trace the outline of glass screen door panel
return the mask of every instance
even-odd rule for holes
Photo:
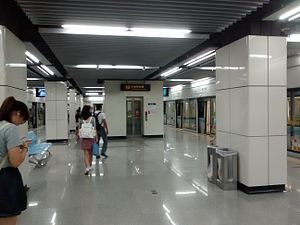
[[[127,119],[126,117],[127,131],[127,135],[133,135],[133,131],[132,126],[133,122],[132,107],[132,101],[127,100],[126,105],[126,115]]]
[[[141,101],[137,100],[135,100],[133,105],[134,107],[134,135],[139,135],[143,134],[141,132],[141,123],[142,125],[141,116],[142,113],[141,108]]]
[[[138,98],[127,98],[126,106],[127,114],[127,122],[126,120],[127,128],[127,135],[131,136],[135,136],[142,135],[142,99]]]

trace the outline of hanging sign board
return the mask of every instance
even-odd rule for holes
[[[121,91],[150,91],[151,87],[150,84],[121,84]]]

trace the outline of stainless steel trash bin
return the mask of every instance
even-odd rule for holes
[[[217,146],[207,146],[207,175],[208,181],[209,181],[216,184],[217,180],[217,165],[216,154],[216,150],[222,150],[226,151],[227,150],[226,148],[222,148]]]
[[[230,150],[225,150],[217,149],[216,152],[216,156],[217,164],[216,162],[217,172],[217,179],[216,184],[221,188],[224,190],[233,190],[237,189],[237,169],[238,171],[237,158],[238,154],[236,151]]]

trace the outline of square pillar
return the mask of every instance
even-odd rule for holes
[[[46,105],[46,141],[68,141],[68,126],[67,103],[67,87],[66,83],[62,82],[45,82],[46,97],[45,101]]]
[[[216,87],[217,145],[226,147],[238,151],[239,155],[239,187],[243,190],[248,193],[276,191],[283,191],[287,180],[287,169],[286,124],[287,117],[286,112],[286,103],[287,45],[285,37],[254,36],[247,36],[222,48],[217,51],[216,60],[217,69],[216,76]]]
[[[25,52],[26,50],[24,43],[20,40],[11,32],[4,26],[0,26],[0,100],[1,104],[7,96],[13,96],[17,100],[21,101],[27,104],[27,97],[26,93],[27,85],[27,73]],[[27,157],[19,168],[23,178],[24,184],[29,185],[29,165]],[[28,129],[28,123],[25,124],[18,127],[20,137],[26,137]]]

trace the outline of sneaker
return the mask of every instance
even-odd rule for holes
[[[107,158],[109,157],[104,153],[103,153],[100,155],[104,157]]]
[[[89,175],[89,168],[86,168],[84,175]]]
[[[96,156],[96,159],[100,159],[102,157],[100,156]]]

